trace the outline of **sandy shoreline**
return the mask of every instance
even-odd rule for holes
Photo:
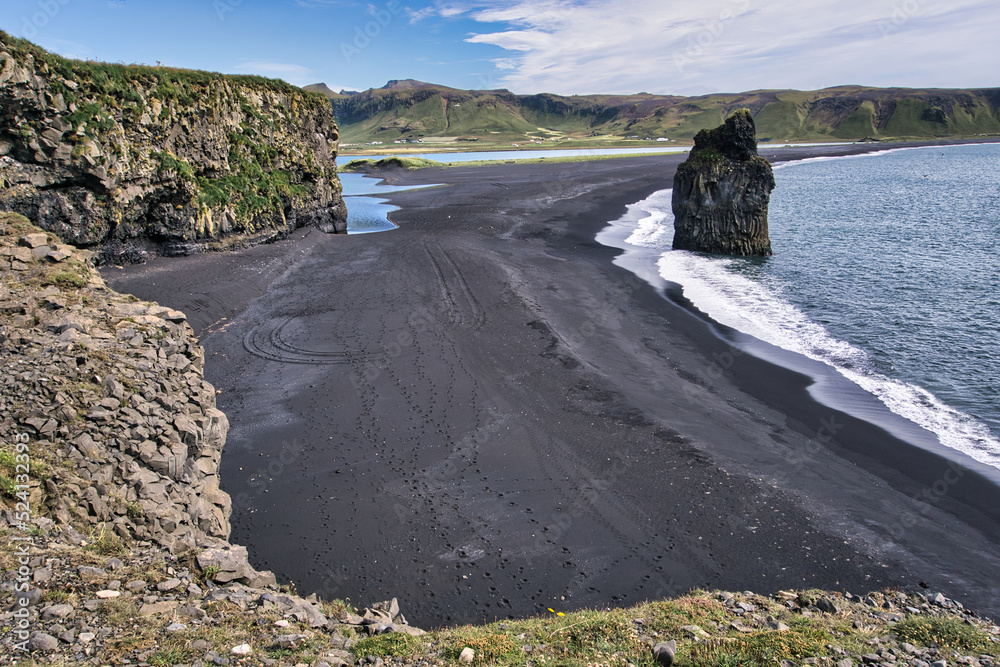
[[[596,233],[633,203],[669,185],[680,155],[572,164],[507,165],[398,173],[399,183],[451,183],[449,187],[392,195],[399,231],[337,238],[300,230],[288,241],[235,253],[196,256],[103,272],[113,287],[187,311],[208,352],[207,373],[233,426],[223,461],[223,485],[235,497],[233,540],[249,547],[255,564],[296,582],[300,590],[364,603],[396,595],[417,624],[428,627],[563,609],[628,603],[682,592],[694,586],[759,591],[817,586],[859,593],[889,585],[911,588],[921,580],[978,610],[1000,615],[1000,523],[997,485],[932,453],[919,453],[878,428],[816,403],[805,390],[806,376],[738,353],[674,295],[664,295],[611,262],[617,251],[595,242]],[[846,146],[781,151],[789,159],[873,148]]]

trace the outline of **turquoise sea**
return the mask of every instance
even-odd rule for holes
[[[814,159],[776,165],[769,221],[774,257],[759,259],[722,258],[671,249],[674,225],[668,189],[632,206],[622,219],[613,223],[626,247],[648,264],[637,272],[681,285],[685,296],[712,320],[771,344],[824,363],[884,403],[891,411],[931,431],[941,443],[1000,469],[1000,144],[890,150],[862,156]]]

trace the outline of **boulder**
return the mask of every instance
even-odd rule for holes
[[[657,663],[665,667],[670,667],[674,662],[677,648],[675,639],[670,641],[658,643],[653,648],[653,656]]]
[[[695,145],[688,159],[678,167],[674,180],[672,207],[675,218],[674,248],[727,255],[764,256],[772,254],[767,217],[770,193],[776,185],[770,163],[758,154],[753,117],[748,110],[742,109],[730,116],[723,125],[710,131],[702,130],[695,136]]]
[[[32,233],[23,236],[20,240],[23,245],[33,249],[47,245],[47,235],[44,233]]]
[[[42,633],[34,633],[29,640],[27,646],[31,651],[40,651],[47,652],[56,650],[59,645],[59,640],[50,635]]]
[[[214,572],[211,578],[218,583],[226,583],[251,577],[256,574],[248,562],[248,555],[246,547],[240,546],[232,546],[223,548],[213,548],[205,550],[197,556],[198,565],[203,571],[207,571],[211,568]]]

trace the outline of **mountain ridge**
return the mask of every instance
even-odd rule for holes
[[[324,93],[331,101],[344,142],[408,141],[447,137],[468,140],[514,141],[668,139],[687,142],[703,127],[715,127],[739,107],[751,109],[762,141],[845,141],[869,139],[922,139],[1000,134],[1000,88],[946,89],[877,88],[858,85],[842,85],[814,91],[771,89],[690,97],[650,94],[565,96],[546,93],[519,95],[506,90],[462,90],[414,80],[392,80],[382,87],[346,94],[331,93],[323,83],[305,87],[306,91]]]

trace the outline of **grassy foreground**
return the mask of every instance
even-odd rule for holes
[[[647,602],[627,609],[587,610],[563,614],[554,609],[542,617],[445,628],[418,637],[398,632],[370,635],[358,629],[355,609],[340,600],[316,604],[325,615],[344,624],[321,629],[274,604],[282,592],[257,591],[234,585],[216,587],[190,556],[127,546],[113,536],[90,535],[84,546],[69,545],[42,530],[35,533],[34,551],[56,567],[51,580],[41,584],[41,629],[50,631],[54,623],[72,627],[69,619],[84,618],[88,627],[54,652],[0,652],[0,664],[25,666],[48,665],[242,665],[340,667],[355,665],[439,667],[473,665],[508,667],[652,667],[658,664],[652,648],[659,643],[676,640],[675,665],[693,667],[763,667],[816,664],[843,667],[865,664],[901,665],[964,664],[992,667],[1000,663],[1000,628],[943,597],[887,591],[868,594],[863,598],[815,590],[778,592],[775,596],[695,590],[674,599]],[[0,570],[9,582],[19,567],[6,530],[0,530]],[[13,621],[0,620],[0,638],[7,640]],[[5,609],[10,607],[10,592],[0,597]],[[108,590],[121,591],[115,598],[102,599]],[[85,631],[93,638],[81,645]],[[88,567],[92,574],[79,578]]]
[[[781,664],[830,664],[884,651],[916,655],[926,646],[934,653],[926,657],[952,659],[969,656],[986,665],[1000,657],[996,626],[951,613],[912,608],[917,614],[906,611],[906,606],[919,603],[903,594],[890,591],[872,594],[856,602],[818,590],[780,593],[774,597],[695,590],[680,598],[645,603],[628,609],[593,610],[478,626],[465,626],[440,631],[421,638],[404,638],[388,635],[366,638],[351,648],[359,658],[368,655],[394,660],[394,664],[457,664],[465,647],[474,650],[473,664],[509,667],[524,665],[561,665],[577,667],[600,665],[640,666],[657,664],[652,647],[661,642],[677,640],[676,664],[697,667],[762,666]]]

